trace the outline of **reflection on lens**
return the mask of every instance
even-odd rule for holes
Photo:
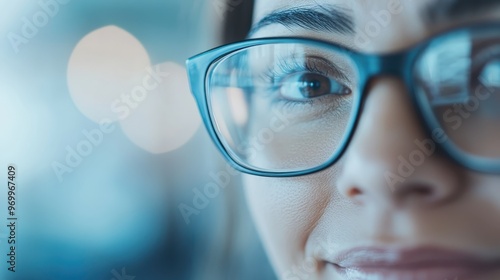
[[[446,133],[450,141],[462,152],[474,157],[479,157],[493,159],[500,159],[500,112],[500,40],[498,36],[498,30],[482,30],[478,29],[468,32],[463,32],[459,35],[447,37],[437,41],[430,45],[418,61],[415,76],[419,83],[417,89],[424,106],[428,106],[434,114],[433,118],[437,121]]]
[[[220,140],[233,159],[250,168],[262,171],[287,172],[303,170],[316,167],[328,161],[337,151],[345,139],[349,125],[353,117],[353,104],[358,82],[358,72],[350,58],[340,51],[303,44],[290,44],[282,43],[255,46],[235,52],[223,58],[211,67],[207,86],[208,96],[212,118]]]

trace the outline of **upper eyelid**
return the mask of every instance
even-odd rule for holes
[[[344,80],[350,82],[350,79],[340,67],[334,63],[333,63],[329,60],[322,57],[316,56],[311,56],[307,58],[309,58],[321,61],[321,62],[326,64],[329,68],[333,70],[335,75]]]
[[[311,68],[315,68],[322,71],[317,65],[316,67],[316,62],[324,63],[328,69],[333,71],[333,74],[346,81],[350,81],[349,79],[342,69],[334,63],[327,59],[323,57],[314,55],[304,56],[304,60],[300,61],[294,56],[289,56],[284,58],[282,57],[278,58],[278,62],[276,64],[280,66],[281,68],[290,67],[291,64],[294,67]],[[332,73],[324,73],[323,74],[329,75]],[[313,63],[311,67],[310,63]]]

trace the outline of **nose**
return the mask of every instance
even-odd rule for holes
[[[411,207],[424,207],[441,205],[453,200],[461,193],[463,181],[460,177],[460,168],[443,155],[437,152],[435,138],[443,135],[427,135],[418,119],[415,108],[413,107],[405,87],[401,81],[387,77],[378,77],[369,85],[364,107],[356,130],[348,149],[341,162],[341,173],[337,182],[337,186],[341,194],[358,204],[377,204],[386,207],[406,208]]]

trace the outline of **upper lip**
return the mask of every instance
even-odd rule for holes
[[[369,247],[364,247],[343,251],[327,261],[341,268],[366,269],[415,269],[429,267],[450,267],[455,266],[477,268],[500,268],[500,259],[490,259],[482,258],[472,254],[433,247],[420,247],[404,249],[389,249]]]

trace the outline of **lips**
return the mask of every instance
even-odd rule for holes
[[[427,247],[401,250],[389,250],[377,248],[358,248],[340,253],[327,262],[331,264],[336,271],[347,279],[373,279],[438,280],[456,280],[476,279],[496,270],[500,270],[500,261],[483,259],[473,255],[460,252]]]

